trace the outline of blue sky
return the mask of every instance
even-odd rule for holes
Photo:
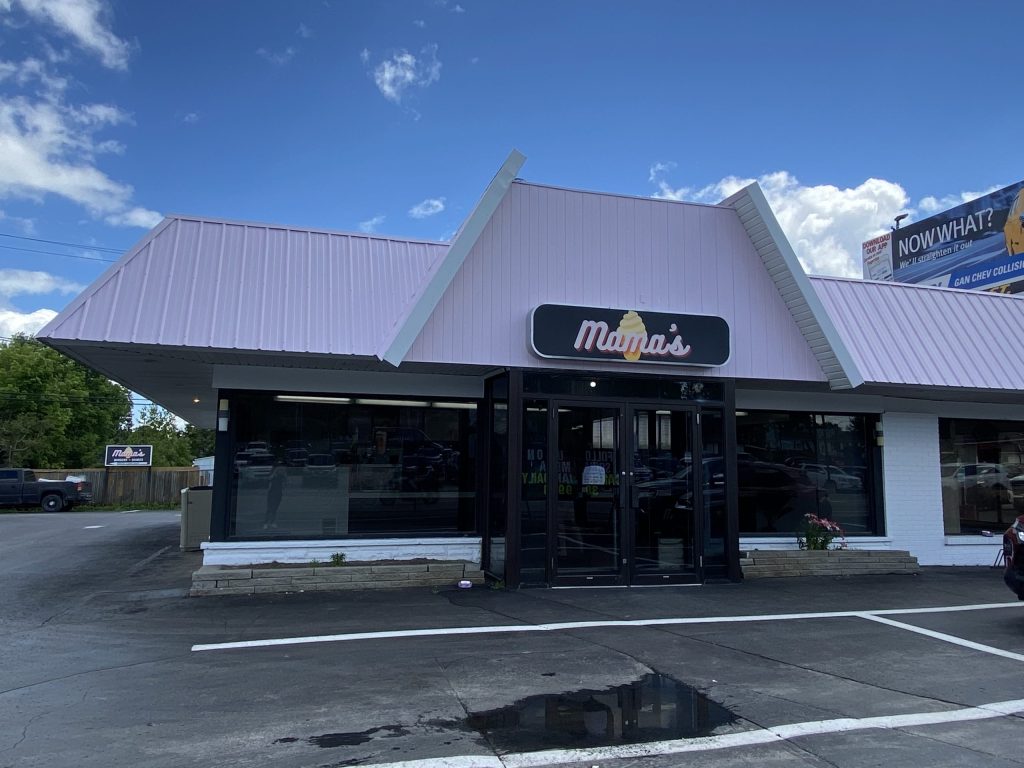
[[[0,236],[0,330],[0,336],[36,328],[102,272],[108,259],[132,245],[165,213],[184,213],[437,239],[450,237],[513,146],[527,155],[523,178],[563,186],[714,202],[750,178],[759,180],[805,266],[815,273],[859,275],[859,244],[900,211],[920,217],[1024,177],[1018,129],[1024,117],[1016,58],[1024,9],[1015,3],[911,2],[503,2],[476,0],[229,2],[94,0],[0,0],[0,233],[75,244],[71,247]]]

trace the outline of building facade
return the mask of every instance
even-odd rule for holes
[[[1012,482],[1024,468],[1024,365],[1005,333],[1024,324],[1024,298],[805,275],[756,184],[713,206],[570,190],[520,181],[521,154],[512,153],[450,244],[180,216],[168,217],[40,332],[39,339],[217,434],[213,522],[206,563],[298,562],[344,550],[349,559],[459,558],[477,561],[495,578],[514,585],[645,585],[739,578],[740,552],[752,548],[793,548],[808,513],[842,524],[850,547],[908,549],[924,564],[990,564],[999,548],[998,536],[1024,501]]]

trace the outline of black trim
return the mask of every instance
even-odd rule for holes
[[[727,380],[725,386],[725,404],[723,410],[724,445],[726,468],[727,517],[726,538],[725,542],[728,578],[733,581],[741,581],[742,575],[739,554],[739,487],[737,450],[735,392],[735,380]]]
[[[229,505],[234,452],[232,415],[230,411],[231,399],[226,391],[218,391],[217,396],[218,408],[222,399],[227,399],[229,408],[226,416],[228,420],[227,429],[222,431],[219,428],[220,412],[215,427],[214,475],[212,499],[210,540],[217,542],[228,541],[230,512]]]
[[[510,369],[508,373],[508,474],[505,571],[505,580],[508,587],[513,588],[519,587],[521,583],[521,487],[523,432],[523,385],[521,369]]]

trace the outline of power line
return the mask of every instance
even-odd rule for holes
[[[42,250],[31,249],[17,246],[7,245],[0,244],[0,248],[4,249],[44,255],[48,255],[109,263],[114,263],[117,259],[108,259],[77,254],[71,254]]]
[[[85,244],[50,240],[0,232],[0,237],[4,237],[42,243],[53,245],[59,245],[97,251],[104,251],[119,254],[123,253],[124,249],[119,249],[102,246],[97,246]]]

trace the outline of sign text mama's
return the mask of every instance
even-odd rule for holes
[[[606,321],[584,320],[581,324],[574,345],[575,350],[588,352],[595,350],[612,354],[621,354],[630,353],[684,359],[689,356],[692,350],[691,345],[685,343],[681,336],[676,335],[670,342],[665,334],[624,333],[611,329]],[[674,323],[670,328],[670,332],[676,329]]]

